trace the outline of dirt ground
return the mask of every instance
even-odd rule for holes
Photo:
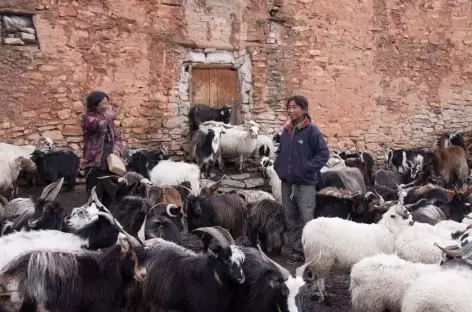
[[[351,308],[349,290],[349,275],[345,273],[335,273],[334,271],[326,282],[326,289],[330,292],[332,300],[332,306],[329,307],[310,300],[307,295],[305,298],[304,307],[304,312],[310,312],[314,311],[319,312],[351,312]],[[58,200],[63,206],[67,214],[73,208],[83,204],[87,201],[84,185],[77,185],[74,193],[70,193],[63,191],[58,195]],[[282,255],[271,258],[289,270],[294,274],[296,268],[301,264],[290,264],[287,255],[287,249],[285,246],[282,251]],[[188,235],[186,231],[183,234],[185,247],[198,251],[202,248],[202,244],[196,237]],[[35,196],[40,196],[43,187],[39,187],[34,189],[20,189],[20,194],[18,195],[22,197]]]

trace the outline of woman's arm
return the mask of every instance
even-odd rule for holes
[[[106,120],[104,116],[103,117],[99,115],[97,117],[91,116],[93,115],[86,114],[82,120],[82,125],[81,125],[84,132],[95,132],[104,131],[105,128],[106,130]]]
[[[311,172],[318,171],[322,169],[322,168],[327,162],[329,158],[329,150],[326,142],[320,130],[314,131],[310,138],[312,148],[314,152],[314,157],[307,161],[307,170]]]

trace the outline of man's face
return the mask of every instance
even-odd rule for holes
[[[287,111],[289,116],[291,120],[297,120],[301,118],[303,116],[304,112],[304,111],[300,106],[296,105],[294,101],[290,101],[288,105]]]

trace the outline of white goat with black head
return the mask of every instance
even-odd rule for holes
[[[270,185],[271,185],[272,193],[273,196],[277,202],[282,203],[282,196],[281,181],[276,172],[274,168],[274,160],[267,157],[263,157],[260,162],[262,169],[263,174],[268,177]]]
[[[221,151],[220,146],[221,135],[227,133],[220,127],[215,127],[208,129],[206,133],[199,129],[193,136],[190,145],[191,156],[196,162],[200,168],[203,178],[209,178],[210,174],[215,162],[219,161],[220,169],[222,169]]]

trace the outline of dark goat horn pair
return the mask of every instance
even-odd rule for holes
[[[290,272],[274,261],[267,256],[262,250],[259,244],[257,246],[260,252],[263,259],[267,264],[275,266],[283,277],[284,281],[286,281],[288,280],[290,276]]]
[[[462,250],[458,249],[454,249],[454,250],[451,248],[455,248],[458,246],[449,246],[444,248],[440,246],[436,243],[434,243],[434,246],[438,248],[444,253],[450,256],[455,257],[459,257],[463,255],[463,254]]]
[[[215,227],[204,227],[195,229],[195,230],[191,232],[194,233],[198,231],[207,233],[211,235],[217,242],[221,248],[226,249],[226,248],[230,248],[230,245],[234,245],[235,244],[234,240],[229,232],[221,227],[217,226],[213,226]]]
[[[57,197],[62,187],[64,180],[63,176],[59,181],[52,183],[48,185],[44,188],[40,198],[43,199],[50,201],[54,201]]]
[[[425,202],[428,201],[424,198],[421,199],[416,202],[411,204],[403,205],[404,207],[408,209],[421,203],[421,202]]]

